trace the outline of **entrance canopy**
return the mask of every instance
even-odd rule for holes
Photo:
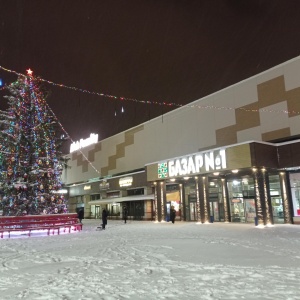
[[[151,195],[138,195],[122,197],[112,198],[102,199],[88,202],[89,205],[93,205],[110,204],[123,202],[130,201],[134,201],[149,200],[153,200],[154,198],[154,194],[149,194]]]

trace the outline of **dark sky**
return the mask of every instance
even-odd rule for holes
[[[22,73],[31,68],[36,75],[53,82],[101,93],[142,100],[185,104],[233,84],[299,55],[300,51],[300,1],[294,0],[120,0],[0,0],[0,66]],[[138,102],[114,100],[110,98],[86,94],[47,84],[47,89],[51,91],[48,103],[73,140],[88,137],[91,132],[99,133],[99,139],[103,139],[160,115],[175,107],[143,104]],[[0,76],[7,84],[16,80],[17,76],[0,70]],[[6,107],[2,92],[0,92],[0,108]],[[125,110],[123,114],[119,113],[123,104]],[[114,117],[115,109],[119,114]]]

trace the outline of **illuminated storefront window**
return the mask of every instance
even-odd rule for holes
[[[294,216],[300,216],[300,173],[291,173],[289,177],[290,177],[291,195],[292,193],[293,208]]]
[[[254,181],[252,177],[244,177],[246,178],[241,178],[228,181],[228,191],[230,204],[230,208],[231,218],[232,222],[249,222],[253,223],[256,215],[255,200]]]
[[[278,223],[284,223],[283,203],[283,201],[281,193],[280,180],[279,175],[270,175],[269,177],[270,193],[272,209],[273,216],[273,220],[275,224]]]

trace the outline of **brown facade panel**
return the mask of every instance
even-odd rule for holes
[[[118,144],[116,147],[116,156],[117,158],[124,157],[125,155],[125,145],[126,147],[125,143],[121,143],[123,144]]]
[[[133,187],[138,188],[144,187],[148,185],[147,180],[147,176],[146,172],[139,172],[139,173],[127,175],[124,175],[124,177],[132,177],[133,180],[132,185],[132,186],[127,187],[123,187],[123,189],[129,189]],[[112,190],[118,190],[121,188],[119,182],[122,177],[116,177],[118,178],[113,178],[109,179],[109,189]]]
[[[220,129],[216,130],[216,139],[217,143],[216,146],[223,146],[232,144],[236,144],[237,142],[236,126],[234,124],[233,126],[229,126],[222,129]]]
[[[83,155],[81,154],[77,156],[77,166],[82,166],[83,162]]]
[[[72,161],[73,161],[77,160],[78,156],[76,152],[73,152],[71,156]]]
[[[85,172],[88,172],[88,168],[89,164],[86,160],[84,162],[83,160],[82,170],[83,174]]]
[[[236,123],[235,130],[238,131],[244,130],[246,129],[255,127],[260,126],[260,119],[258,109],[258,102],[256,102],[251,104],[235,110],[236,118]]]
[[[116,169],[117,161],[117,159],[125,157],[125,148],[130,145],[134,144],[134,135],[138,132],[144,129],[144,125],[137,127],[129,131],[125,132],[125,141],[121,143],[116,145],[116,154],[109,157],[108,160],[108,166],[101,168],[101,174],[106,175],[108,175],[109,171],[112,170]]]
[[[260,84],[257,87],[259,104],[260,108],[261,108],[275,104],[283,101],[286,97],[285,84],[284,80],[284,76],[280,76]]]
[[[102,168],[101,169],[101,175],[103,176],[107,176],[108,174],[108,167],[104,167]]]
[[[288,106],[289,117],[300,115],[300,88],[297,88],[286,92],[287,108]]]
[[[270,142],[284,138],[291,136],[290,128],[284,128],[282,129],[273,131],[265,133],[262,133],[262,140],[266,142]]]
[[[95,145],[94,149],[93,149],[89,151],[88,152],[88,157],[89,161],[94,162],[95,160],[95,153],[101,151],[101,143],[99,143]]]

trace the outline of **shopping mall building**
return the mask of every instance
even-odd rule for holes
[[[101,141],[94,140],[91,144],[82,142],[66,156],[68,167],[64,170],[63,177],[69,197],[69,211],[73,212],[80,207],[84,207],[85,218],[99,218],[103,207],[108,209],[111,218],[121,219],[124,206],[128,206],[129,218],[141,220],[169,221],[170,207],[174,206],[177,212],[177,220],[199,222],[250,222],[263,225],[281,223],[300,224],[300,56],[276,67],[203,98],[135,127]]]

